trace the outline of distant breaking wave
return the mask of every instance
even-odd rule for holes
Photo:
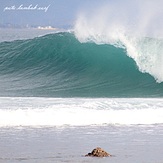
[[[163,97],[162,69],[161,60],[157,47],[160,48],[163,43],[162,40],[148,38],[144,38],[143,43],[140,39],[141,47],[134,48],[135,57],[132,56],[128,57],[129,51],[126,46],[118,46],[112,43],[105,43],[101,44],[88,41],[81,41],[75,30],[75,34],[66,32],[51,34],[36,38],[25,40],[20,40],[9,42],[0,42],[0,96],[20,96],[68,97]],[[155,53],[149,58],[148,53],[152,51],[150,49],[147,53],[145,47],[155,47]],[[149,69],[154,70],[154,75],[147,70]],[[138,50],[140,55],[136,56],[136,50]],[[153,64],[158,62],[158,65]]]

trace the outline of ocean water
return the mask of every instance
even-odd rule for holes
[[[93,42],[85,42],[87,43],[80,42],[73,32],[60,32],[58,33],[50,34],[40,37],[36,37],[32,39],[0,42],[0,69],[1,67],[0,76],[0,96],[14,96],[55,97],[123,97],[162,97],[163,95],[162,70],[162,63],[158,54],[163,51],[163,40],[151,40],[150,38],[146,38],[143,42],[140,42],[141,53],[140,60],[136,61],[132,58],[128,56],[127,50],[122,47],[117,47],[117,45],[105,44],[97,44]],[[151,47],[151,42],[156,45],[155,50],[157,55],[152,66],[147,57],[151,60],[151,55],[148,50],[145,55],[148,56],[142,56],[141,54],[145,51],[147,46]],[[146,67],[146,70],[141,71],[138,66],[142,61],[141,65]],[[152,76],[148,69],[153,69],[150,71],[156,71],[154,75]],[[146,44],[142,47],[141,47],[143,43]],[[156,69],[159,66],[160,68]],[[158,65],[159,61],[160,65]]]
[[[114,9],[118,6],[113,6],[111,11],[105,8],[102,10],[97,11],[98,15],[81,14],[78,18],[72,31],[42,31],[35,29],[24,29],[18,30],[0,29],[0,162],[5,163],[17,163],[21,162],[34,163],[78,162],[85,163],[97,162],[128,163],[138,162],[141,163],[163,163],[163,158],[162,154],[163,148],[163,78],[163,38],[161,34],[163,28],[158,28],[155,33],[155,25],[151,27],[149,22],[141,26],[136,26],[141,23],[135,18],[135,25],[131,26],[131,20],[127,17],[122,23],[120,14],[114,15]],[[94,148],[99,146],[104,149],[114,156],[110,158],[95,158],[83,157]],[[146,18],[150,21],[149,17],[143,17],[142,21]],[[107,19],[112,20],[109,25]],[[156,22],[160,17],[157,19],[151,19]],[[159,15],[156,11],[155,16]]]

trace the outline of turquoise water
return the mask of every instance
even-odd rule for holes
[[[148,73],[142,73],[139,69],[135,60],[129,57],[128,56],[126,49],[108,44],[96,44],[92,42],[87,42],[83,43],[78,40],[73,33],[66,32],[50,34],[41,37],[37,37],[32,39],[11,41],[9,42],[5,41],[0,43],[0,96],[13,96],[56,97],[163,97],[163,83],[155,81],[155,78]]]

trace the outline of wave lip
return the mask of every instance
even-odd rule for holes
[[[133,2],[128,2],[130,1],[119,3],[117,4],[116,2],[103,4],[99,6],[92,11],[82,12],[78,15],[75,25],[74,29],[76,38],[81,42],[94,42],[97,44],[108,44],[113,45],[116,47],[120,47],[125,49],[127,55],[132,58],[135,62],[139,70],[143,73],[148,73],[155,78],[155,80],[159,83],[163,82],[163,64],[162,66],[163,58],[163,36],[162,29],[163,25],[162,21],[163,17],[161,6],[160,8],[159,5],[163,5],[161,0],[159,0],[157,5],[155,2],[141,2],[137,1]],[[148,7],[153,8],[153,11],[149,13]],[[119,11],[117,14],[117,10]]]

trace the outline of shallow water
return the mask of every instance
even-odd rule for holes
[[[63,162],[76,163],[90,163],[94,162],[103,163],[131,163],[135,162],[142,163],[163,163],[163,158],[162,152],[163,150],[163,123],[162,119],[163,115],[162,109],[163,103],[162,99],[147,99],[139,98],[141,99],[126,98],[122,99],[114,98],[50,98],[25,97],[0,97],[0,163],[17,163],[21,162],[28,163],[59,163]],[[114,156],[115,157],[101,158],[84,157],[85,154],[92,151],[92,149],[98,146],[102,148]]]
[[[163,157],[162,153],[163,149],[163,125],[142,125],[120,126],[110,126],[104,126],[74,127],[70,126],[56,127],[33,128],[27,127],[1,128],[0,133],[0,162],[13,163],[24,162],[33,163],[40,162],[38,163],[64,162],[68,162],[73,163],[78,162],[83,163],[87,162],[89,163],[94,162],[129,163],[133,162],[146,163],[159,163],[163,162]],[[91,150],[98,146],[100,146],[115,157],[102,158],[98,158],[84,157],[84,155],[91,151]]]

